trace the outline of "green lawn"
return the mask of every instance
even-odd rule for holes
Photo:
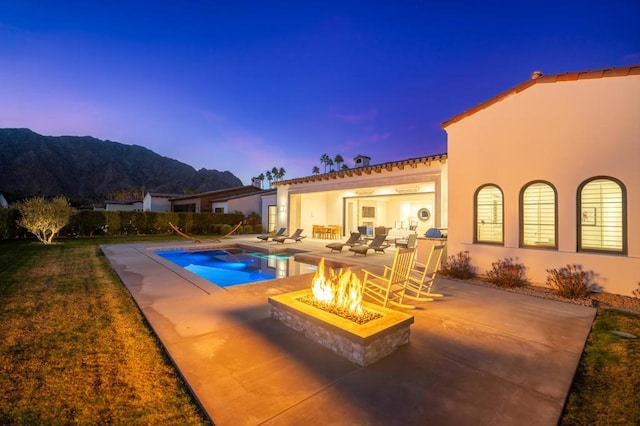
[[[177,425],[206,424],[206,420],[168,359],[128,293],[100,251],[99,244],[134,241],[122,238],[69,240],[49,247],[30,241],[0,241],[0,400],[0,424],[173,424]],[[561,423],[565,425],[640,425],[640,339],[626,339],[612,334],[610,330],[620,330],[640,336],[640,316],[604,310],[599,311],[580,363]],[[159,237],[148,237],[143,240],[158,241]]]

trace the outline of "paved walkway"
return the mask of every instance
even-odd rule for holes
[[[442,300],[418,304],[409,344],[377,363],[361,368],[293,331],[270,317],[268,296],[310,287],[310,275],[305,275],[222,289],[165,262],[149,250],[150,245],[111,245],[101,247],[197,398],[216,425],[553,425],[557,424],[595,314],[595,309],[496,290],[456,281],[439,279],[436,284],[438,292],[446,295]],[[355,257],[349,252],[330,254],[325,241],[307,239],[301,244],[288,243],[286,247],[307,250],[309,256],[320,255],[345,263],[359,262],[369,268],[391,263],[392,254]],[[252,243],[257,239],[244,237],[232,241]]]

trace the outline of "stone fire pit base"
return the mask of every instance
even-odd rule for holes
[[[316,342],[330,349],[360,366],[365,366],[373,363],[389,355],[399,347],[409,342],[410,326],[414,321],[414,317],[404,313],[363,302],[363,309],[379,313],[383,316],[362,325],[296,300],[312,293],[310,289],[298,291],[270,297],[269,302],[271,306],[271,316]]]

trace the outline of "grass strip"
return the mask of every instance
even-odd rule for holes
[[[640,338],[627,338],[616,335],[611,331],[620,331],[640,337],[640,316],[612,310],[599,309],[580,361],[560,424],[565,426],[572,425],[640,425]]]

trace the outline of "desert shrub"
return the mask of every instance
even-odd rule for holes
[[[632,291],[633,296],[636,298],[640,298],[640,282],[638,282],[638,284],[637,288]]]
[[[213,234],[219,235],[222,234],[221,229],[223,225],[224,224],[219,223],[215,223],[213,227]]]
[[[242,228],[242,233],[245,234],[252,234],[253,232],[253,226],[251,225],[244,225]]]
[[[467,250],[448,257],[441,270],[442,275],[453,278],[464,279],[469,279],[475,277],[475,269],[471,264],[471,259]]]
[[[487,272],[487,277],[488,281],[498,286],[506,288],[522,287],[528,285],[528,281],[525,274],[526,267],[522,264],[516,262],[511,258],[505,258],[492,263],[492,269]]]
[[[253,227],[254,234],[255,233],[260,234],[264,231],[263,230],[262,224],[255,224]]]
[[[574,299],[588,296],[592,287],[593,271],[583,271],[581,265],[568,265],[559,269],[548,269],[546,283],[557,290],[559,295],[563,297]]]
[[[227,224],[223,224],[220,228],[220,233],[221,235],[225,235],[229,233],[232,229],[232,226]]]

